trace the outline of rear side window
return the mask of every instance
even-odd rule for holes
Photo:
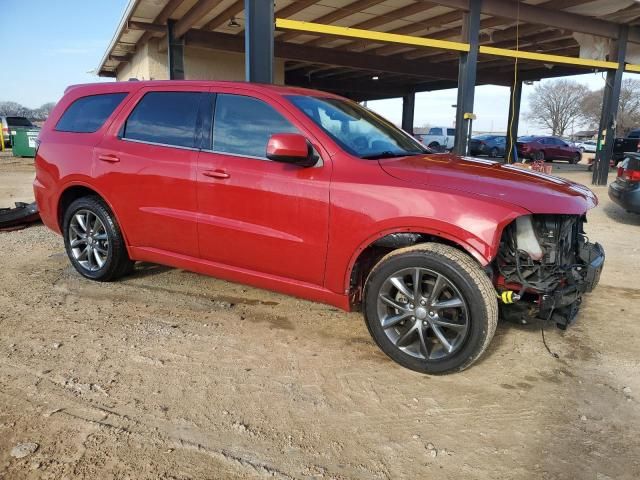
[[[266,146],[271,135],[278,133],[298,133],[297,129],[287,120],[269,105],[263,101],[247,96],[224,94],[218,94],[215,105],[213,150],[217,152],[229,153],[237,155],[265,158],[266,154]]]
[[[196,126],[198,118],[198,113],[201,101],[207,94],[202,92],[148,92],[138,103],[128,118],[124,126],[122,137],[128,139],[158,144],[193,148],[196,144]]]
[[[55,130],[64,132],[87,133],[91,133],[96,131],[101,128],[104,123],[127,95],[127,93],[110,93],[83,97],[76,100],[68,107],[56,125]]]

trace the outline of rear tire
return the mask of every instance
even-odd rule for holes
[[[366,281],[364,297],[364,314],[366,324],[373,339],[385,354],[404,367],[419,372],[429,374],[444,374],[461,371],[473,364],[487,348],[495,332],[498,316],[498,309],[495,289],[481,266],[465,253],[450,246],[434,243],[426,243],[396,250],[386,256],[373,268]]]
[[[129,259],[122,233],[113,214],[105,203],[98,196],[88,196],[77,199],[71,203],[65,212],[63,222],[63,234],[66,252],[72,264],[81,275],[92,280],[101,281],[111,281],[129,273],[133,270],[135,263]]]
[[[494,147],[490,150],[489,157],[492,158],[497,158],[499,153],[498,149],[495,147]]]

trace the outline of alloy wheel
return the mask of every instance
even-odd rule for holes
[[[440,360],[454,355],[464,343],[469,329],[469,314],[466,301],[456,286],[443,274],[424,268],[407,268],[395,272],[384,281],[378,295],[377,305],[378,319],[387,337],[398,349],[411,356],[426,360]]]
[[[80,266],[89,271],[96,271],[103,267],[107,260],[109,253],[110,247],[108,235],[105,226],[100,218],[94,213],[89,210],[82,209],[74,213],[69,226],[69,244],[71,252],[74,258]]]

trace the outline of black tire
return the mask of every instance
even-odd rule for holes
[[[570,164],[578,164],[581,160],[582,159],[582,155],[580,153],[576,153],[569,161]]]
[[[541,161],[545,162],[548,161],[548,160],[545,155],[544,151],[539,151],[534,154],[534,160],[537,161]]]
[[[101,281],[111,281],[129,273],[133,270],[135,263],[129,258],[121,230],[113,214],[105,203],[98,196],[88,196],[79,198],[72,202],[64,213],[63,226],[63,234],[66,253],[75,269],[83,276],[92,280]],[[94,269],[90,269],[83,265],[74,255],[70,237],[72,218],[80,211],[89,212],[99,219],[104,227],[107,239],[103,245],[106,250],[106,259],[103,265]]]
[[[434,141],[435,142],[432,142],[427,146],[437,152],[439,152],[441,149],[441,147],[439,143]]]
[[[474,363],[486,349],[495,333],[498,317],[498,309],[496,292],[490,280],[479,264],[463,252],[450,246],[436,243],[425,243],[393,251],[380,260],[371,271],[365,283],[364,303],[363,308],[366,325],[373,339],[385,354],[404,367],[418,372],[437,375],[462,371]],[[379,297],[389,283],[388,280],[404,270],[418,268],[430,275],[435,274],[444,277],[455,289],[465,303],[464,311],[465,333],[451,353],[445,353],[443,358],[430,358],[431,354],[418,357],[413,353],[403,350],[388,336],[387,332],[400,329],[421,331],[420,338],[431,335],[432,349],[437,339],[432,325],[423,327],[417,324],[427,325],[427,320],[421,321],[420,316],[412,317],[391,327],[383,328],[380,316],[380,308],[389,308],[396,314],[400,312],[392,307],[386,307],[387,301],[379,303]],[[419,287],[421,294],[425,293],[424,277],[419,277],[421,282]],[[433,303],[430,297],[425,308],[431,310]],[[401,336],[403,332],[392,333]],[[441,351],[445,348],[441,342]]]
[[[499,148],[493,147],[490,151],[489,156],[490,158],[494,158],[498,157],[499,152],[498,149]]]

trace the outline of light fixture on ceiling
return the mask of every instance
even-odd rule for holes
[[[241,27],[240,23],[236,20],[235,16],[232,16],[229,21],[227,25],[229,27],[233,28],[237,28]]]
[[[375,81],[379,80],[379,76],[377,75],[373,76],[370,78]]]

